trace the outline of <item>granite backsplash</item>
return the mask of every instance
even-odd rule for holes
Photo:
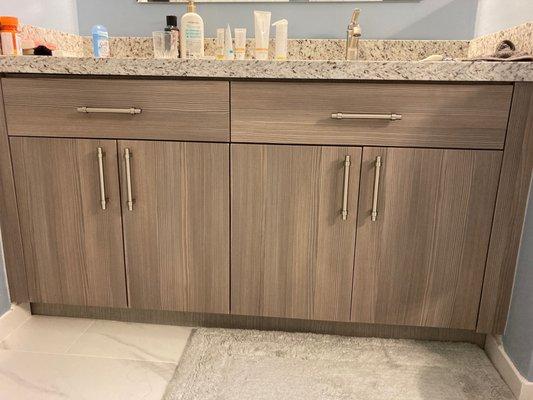
[[[493,53],[498,43],[505,39],[513,40],[519,50],[533,53],[533,21],[522,25],[468,41],[454,40],[360,40],[360,60],[369,61],[416,61],[421,60],[433,54],[441,54],[448,58],[461,60]],[[25,39],[54,43],[58,49],[57,55],[75,57],[92,57],[92,45],[91,38],[25,25],[22,29],[21,36]],[[336,39],[289,39],[288,48],[289,60],[344,60],[345,41]],[[153,52],[152,39],[148,37],[114,37],[110,39],[111,55],[115,58],[153,58]],[[207,38],[205,46],[206,57],[215,57],[215,39]],[[248,39],[247,44],[247,58],[252,58],[253,39]],[[273,53],[274,45],[272,40],[270,49]]]

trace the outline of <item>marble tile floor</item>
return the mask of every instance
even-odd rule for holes
[[[94,400],[138,400],[160,400],[174,372],[191,332],[191,328],[170,326],[84,319],[37,316],[31,316],[28,310],[20,307],[9,312],[0,319],[0,399],[33,400]]]

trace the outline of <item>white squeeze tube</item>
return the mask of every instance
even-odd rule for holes
[[[277,21],[271,25],[276,27],[275,52],[275,60],[280,61],[287,61],[288,33],[288,22],[285,18],[281,20]]]
[[[268,60],[269,39],[270,33],[271,12],[259,11],[254,11],[255,31],[255,58],[259,60]]]
[[[243,60],[245,59],[246,49],[246,28],[236,28],[235,31],[235,55],[237,60]]]
[[[218,30],[217,28],[216,49],[216,59],[219,60],[223,60],[224,58],[225,42],[225,29],[223,28],[219,28]]]
[[[231,31],[229,24],[228,24],[226,29],[225,36],[224,57],[225,60],[234,60],[234,54],[233,41]]]

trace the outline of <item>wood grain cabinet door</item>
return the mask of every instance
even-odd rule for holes
[[[147,141],[119,141],[123,202],[123,216],[129,300],[131,308],[214,313],[229,313],[229,144],[190,143]],[[127,149],[131,154],[128,180],[125,155]],[[133,203],[130,211],[128,204],[128,188],[130,188]]]
[[[364,148],[363,155],[351,321],[357,322],[468,329],[475,330],[502,156],[500,151],[478,151],[392,148]],[[380,175],[376,173],[377,157],[381,157]],[[376,204],[376,220],[372,221],[373,202]]]
[[[232,144],[231,159],[232,183],[231,187],[232,205],[232,272],[231,309],[234,314],[339,321],[349,321],[355,240],[358,190],[361,155],[361,148],[347,147],[256,145]],[[343,199],[346,192],[347,220],[342,219]],[[351,158],[349,168],[344,164],[347,156]],[[345,167],[349,171],[346,182]]]
[[[121,227],[120,197],[116,151],[116,140],[104,140],[26,138],[10,138],[25,257],[27,267],[30,298],[31,302],[92,306],[127,307],[123,245]],[[102,196],[101,176],[105,195]],[[103,210],[102,198],[107,199]],[[101,164],[99,158],[99,147],[101,151]]]

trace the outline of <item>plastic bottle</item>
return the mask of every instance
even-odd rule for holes
[[[288,21],[285,19],[283,19],[271,24],[276,27],[275,52],[275,60],[280,61],[287,61],[288,43]]]
[[[0,35],[1,45],[2,49],[1,54],[5,55],[14,56],[22,54],[22,49],[20,37],[18,33],[19,24],[19,20],[15,17],[5,16],[0,16]]]
[[[204,22],[200,15],[196,13],[196,7],[193,1],[189,1],[187,8],[187,13],[182,16],[181,21],[181,27],[180,54],[182,58],[193,58],[198,59],[204,57]]]
[[[95,25],[92,29],[93,47],[93,51],[94,57],[99,58],[110,58],[110,52],[109,35],[107,30],[104,26],[100,25]]]
[[[174,42],[177,43],[178,49],[178,59],[179,57],[179,47],[180,31],[178,27],[178,20],[177,16],[173,15],[167,15],[166,18],[166,26],[164,31],[171,34],[165,37],[165,49],[168,53],[172,49]]]

